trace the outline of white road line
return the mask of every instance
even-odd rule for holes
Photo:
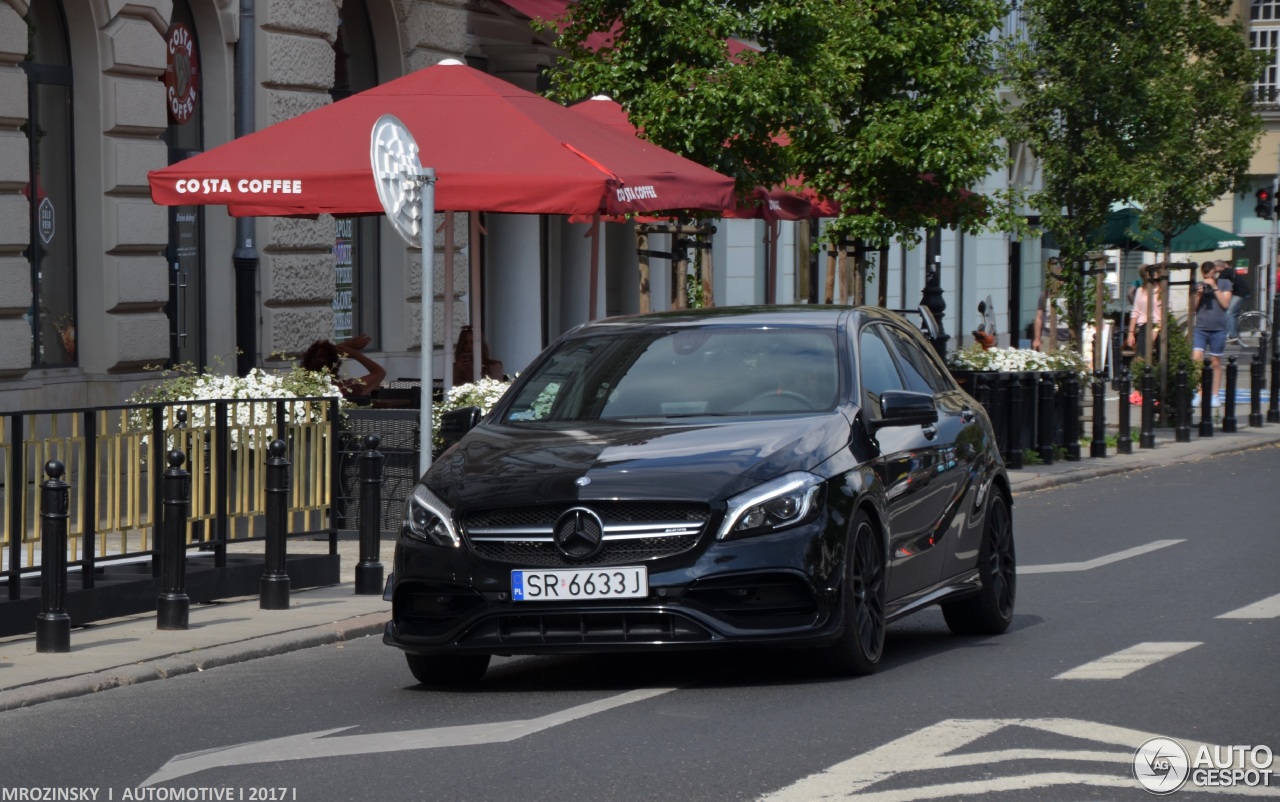
[[[355,755],[387,753],[395,751],[505,743],[595,714],[671,692],[675,687],[635,690],[552,713],[534,719],[439,727],[410,731],[382,732],[341,736],[334,735],[352,727],[344,727],[306,733],[177,755],[139,785],[148,786],[205,770],[239,765]]]
[[[1280,594],[1273,596],[1216,617],[1220,619],[1268,619],[1280,617]]]
[[[1083,679],[1087,680],[1108,679],[1119,679],[1174,655],[1187,651],[1202,644],[1201,642],[1145,642],[1088,663],[1056,676],[1055,679]]]
[[[949,719],[917,731],[801,779],[791,785],[762,797],[760,802],[834,802],[845,799],[860,802],[907,802],[964,797],[986,798],[1005,791],[1004,799],[1025,798],[1028,790],[1058,786],[1080,786],[1138,790],[1140,786],[1131,774],[1134,749],[1155,734],[1097,722],[1068,719]],[[1009,726],[1071,737],[1103,746],[1095,749],[1017,749],[955,752]],[[916,772],[934,772],[926,777],[933,780],[944,770],[984,765],[991,775],[983,779],[879,790],[872,787],[894,777],[899,787]],[[1181,791],[1275,798],[1277,788],[1200,787],[1187,783]],[[1189,754],[1195,754],[1203,744],[1187,740],[1179,740]],[[1034,760],[1032,773],[1019,773],[1028,769],[1027,763]],[[1057,765],[1044,766],[1044,761],[1055,761]],[[1026,732],[1018,739],[1026,741]]]
[[[1024,565],[1017,568],[1018,575],[1073,572],[1089,570],[1168,547],[1185,541],[1181,539],[1155,541],[1151,543],[1089,560],[1080,562],[1037,565]]]

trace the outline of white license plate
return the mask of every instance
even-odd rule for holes
[[[512,570],[511,577],[513,601],[559,601],[610,598],[640,598],[648,596],[647,567],[615,567],[586,570]]]

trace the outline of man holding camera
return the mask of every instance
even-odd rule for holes
[[[1223,264],[1207,261],[1201,265],[1202,281],[1198,297],[1193,334],[1193,358],[1201,362],[1207,352],[1211,360],[1213,373],[1213,389],[1212,406],[1219,407],[1223,404],[1219,397],[1222,375],[1221,364],[1226,345],[1228,324],[1226,314],[1232,298],[1232,281],[1220,276]]]

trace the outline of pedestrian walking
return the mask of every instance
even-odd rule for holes
[[[1197,303],[1193,336],[1193,359],[1201,362],[1206,354],[1210,357],[1213,371],[1213,391],[1212,406],[1217,407],[1223,405],[1219,396],[1222,376],[1221,365],[1227,338],[1227,326],[1226,311],[1230,304],[1232,295],[1232,284],[1230,280],[1221,276],[1219,263],[1207,261],[1201,265],[1202,281]]]
[[[1144,270],[1144,279],[1139,282],[1133,297],[1125,348],[1134,355],[1149,363],[1153,362],[1149,354],[1159,352],[1159,338],[1164,318],[1159,289],[1159,283],[1153,271]],[[1142,394],[1137,388],[1130,392],[1129,403],[1137,405],[1142,404]]]
[[[1053,270],[1055,260],[1051,260],[1045,289],[1039,297],[1032,335],[1032,348],[1037,351],[1050,350],[1064,346],[1075,338],[1068,324],[1067,305],[1057,290],[1061,282],[1061,276]]]

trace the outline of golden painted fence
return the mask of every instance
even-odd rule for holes
[[[228,401],[17,413],[0,416],[0,510],[0,565],[13,593],[16,576],[40,565],[40,489],[47,461],[57,459],[65,465],[64,479],[70,486],[68,533],[70,563],[91,566],[100,561],[150,554],[161,508],[159,493],[168,449],[179,449],[187,456],[182,466],[191,475],[190,514],[187,524],[188,544],[200,541],[224,552],[227,543],[263,538],[267,445],[278,436],[286,442],[290,471],[289,533],[295,535],[331,531],[330,509],[334,495],[334,473],[338,407],[335,399],[272,400]]]

